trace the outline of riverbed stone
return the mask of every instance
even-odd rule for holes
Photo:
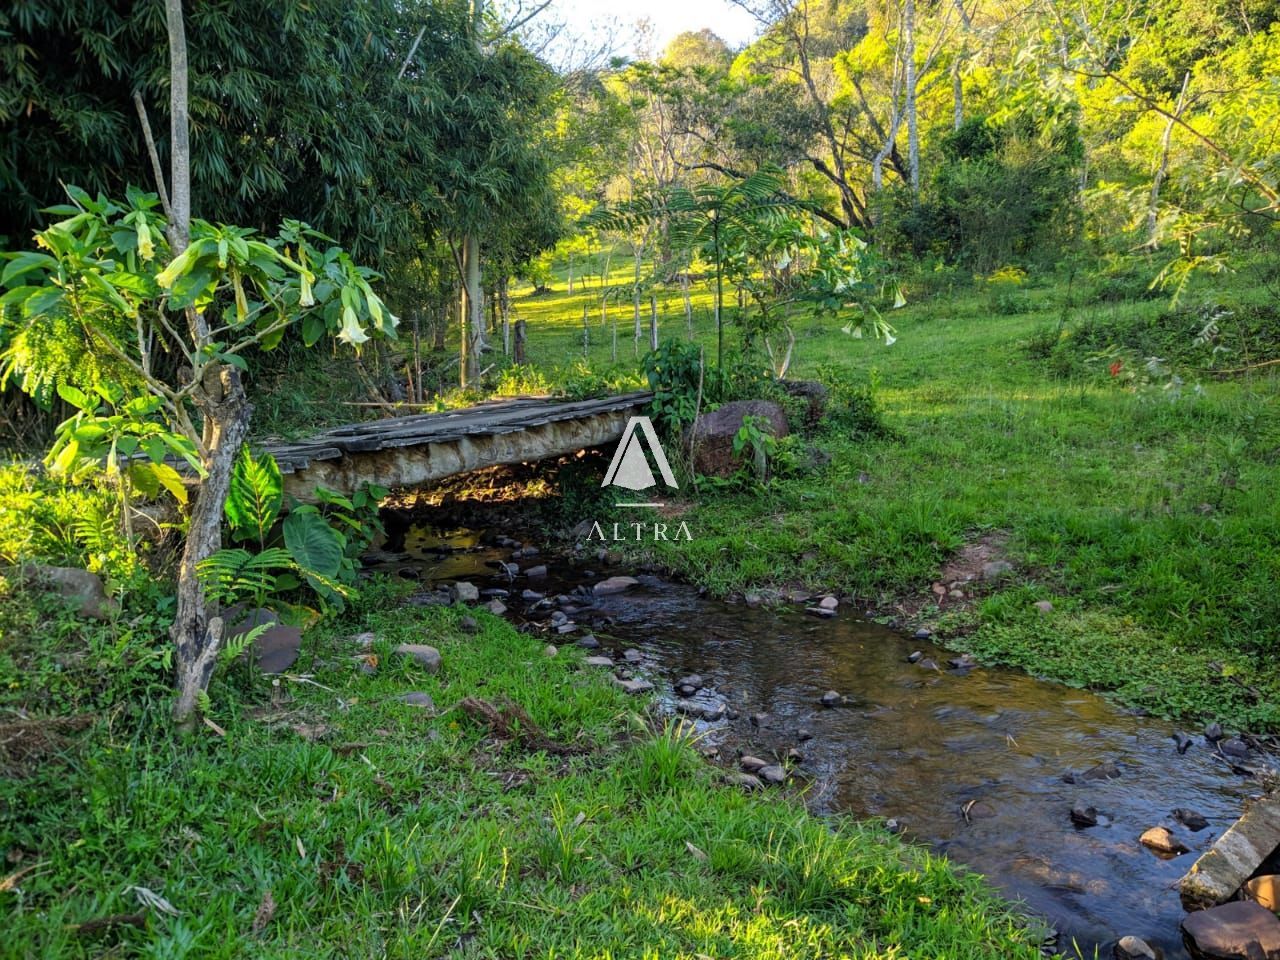
[[[1175,808],[1172,812],[1173,817],[1193,833],[1209,827],[1209,820],[1197,811],[1185,808]]]
[[[528,567],[524,572],[527,578],[535,579],[544,578],[548,575],[548,567],[544,563]]]
[[[1243,897],[1253,901],[1273,912],[1280,912],[1280,875],[1268,874],[1249,879],[1241,888],[1241,893]]]
[[[824,596],[819,602],[818,606],[824,609],[835,611],[838,607],[839,601],[835,596]]]
[[[486,605],[489,611],[496,616],[502,616],[507,610],[506,605],[500,600],[495,598]]]
[[[614,661],[610,658],[606,656],[591,656],[584,659],[584,664],[588,666],[612,669],[614,666]]]
[[[1172,856],[1176,856],[1188,852],[1188,848],[1166,828],[1162,826],[1148,828],[1138,839],[1141,844],[1158,853]]]
[[[1224,755],[1241,759],[1249,757],[1249,747],[1244,741],[1238,738],[1233,737],[1221,740],[1218,745],[1218,748]]]
[[[601,645],[598,639],[593,634],[587,634],[576,640],[576,645],[584,649],[599,649]]]
[[[682,698],[676,702],[674,706],[675,711],[682,715],[711,722],[723,719],[727,712],[727,706],[722,702],[717,702],[713,704],[704,704]]]
[[[831,618],[835,616],[837,612],[835,608],[830,608],[819,606],[807,606],[804,611],[814,616],[825,618]]]
[[[621,656],[624,661],[630,663],[635,663],[640,662],[643,658],[641,652],[634,648],[629,648],[624,650]]]
[[[452,584],[452,591],[456,601],[466,603],[478,601],[480,596],[478,587],[469,582],[464,581],[460,581]]]
[[[1130,935],[1121,938],[1116,944],[1113,953],[1114,960],[1159,960],[1160,955],[1144,940],[1138,937]]]
[[[829,690],[822,695],[819,702],[822,706],[829,708],[835,707],[841,705],[844,701],[844,697],[838,692],[833,690]]]
[[[751,755],[743,755],[739,761],[739,765],[742,770],[749,773],[758,773],[760,770],[769,765],[767,761]]]
[[[1181,922],[1184,939],[1193,957],[1203,960],[1280,960],[1280,920],[1274,914],[1252,901],[1237,901],[1192,913]]]
[[[1179,883],[1183,905],[1191,909],[1221,903],[1231,897],[1273,851],[1280,847],[1280,796],[1267,796],[1253,802],[1236,823],[1217,839],[1212,848],[1199,858]]]
[[[439,671],[441,664],[441,656],[438,650],[431,646],[423,644],[401,644],[396,648],[395,653],[412,659],[429,673],[435,673]]]
[[[1086,781],[1100,781],[1117,779],[1122,776],[1122,772],[1118,765],[1110,760],[1098,764],[1084,772],[1079,779]]]
[[[608,596],[622,593],[640,584],[636,578],[627,576],[613,576],[595,584],[592,589],[595,596]]]
[[[726,774],[724,778],[726,783],[739,787],[749,792],[763,790],[763,784],[759,777],[752,774],[740,772],[731,772]]]
[[[796,731],[796,739],[800,742],[805,742],[813,739],[813,733],[806,728],[802,728]]]
[[[1213,722],[1206,726],[1204,730],[1204,736],[1207,741],[1211,743],[1216,743],[1224,738],[1225,734],[1221,725],[1217,722]]]
[[[618,686],[626,693],[630,695],[637,695],[649,692],[654,689],[654,685],[650,681],[640,678],[633,678],[629,679],[619,679],[615,680]]]
[[[704,684],[704,679],[698,674],[692,674],[681,678],[676,682],[675,686],[682,691],[685,689],[689,689],[691,693],[703,688]],[[684,694],[687,696],[691,694]]]
[[[925,627],[922,627],[917,629],[913,635],[913,638],[917,640],[927,640],[931,638],[933,634],[931,630]]]
[[[1069,815],[1070,819],[1075,826],[1082,829],[1092,827],[1098,825],[1098,811],[1093,807],[1078,803],[1071,808]]]
[[[757,774],[764,782],[775,784],[780,784],[785,782],[787,778],[787,774],[784,768],[778,764],[771,764],[760,768]]]

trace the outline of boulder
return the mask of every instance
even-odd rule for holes
[[[406,656],[411,658],[430,673],[435,673],[439,671],[441,664],[441,656],[438,650],[432,646],[421,644],[401,644],[396,648],[395,653],[402,656]]]
[[[821,382],[809,380],[781,380],[778,385],[790,396],[804,400],[806,404],[804,416],[805,428],[814,428],[826,415],[829,394],[827,389]]]
[[[102,578],[84,569],[28,563],[21,568],[22,580],[49,588],[68,600],[79,616],[106,621],[112,619],[119,611],[118,603],[107,596]]]
[[[635,578],[627,576],[613,576],[594,584],[593,593],[597,596],[607,596],[622,593],[638,585],[639,581]]]
[[[728,402],[714,411],[700,415],[687,431],[684,439],[686,444],[692,439],[694,469],[698,474],[730,478],[744,463],[733,453],[733,443],[747,416],[762,418],[768,422],[767,431],[776,437],[786,437],[789,431],[785,413],[777,403],[760,400]]]
[[[1211,848],[1196,861],[1179,883],[1183,905],[1191,909],[1222,903],[1230,898],[1280,844],[1280,797],[1268,796],[1254,802],[1233,826],[1220,836]]]
[[[259,608],[248,611],[236,611],[232,608],[224,615],[232,624],[227,629],[227,643],[231,643],[243,634],[262,625],[271,625],[252,639],[253,660],[263,673],[282,673],[298,661],[298,653],[302,648],[302,628],[290,626],[269,610]]]
[[[1200,960],[1280,960],[1280,918],[1252,901],[1237,901],[1193,913],[1182,921],[1183,937],[1190,953]]]

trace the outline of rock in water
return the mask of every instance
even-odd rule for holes
[[[627,576],[614,576],[594,584],[593,593],[597,596],[607,596],[624,592],[638,585],[639,581],[635,578]]]
[[[547,577],[548,569],[544,563],[538,565],[529,567],[525,572],[526,577],[534,579]]]
[[[1218,745],[1219,750],[1225,755],[1241,759],[1249,757],[1249,747],[1244,741],[1238,738],[1233,737],[1221,740]]]
[[[684,443],[692,442],[694,468],[698,474],[730,478],[742,465],[742,460],[733,450],[735,440],[747,416],[762,417],[767,421],[766,432],[777,438],[786,437],[790,431],[783,408],[774,402],[760,400],[726,402],[714,411],[700,415],[685,434]]]
[[[1203,960],[1280,960],[1280,918],[1252,901],[1237,901],[1193,913],[1182,921],[1183,936],[1192,955]]]
[[[823,694],[819,701],[822,706],[830,708],[842,704],[844,699],[841,694],[833,690],[830,690]]]
[[[1138,840],[1141,844],[1159,853],[1172,856],[1176,856],[1188,852],[1188,848],[1183,844],[1165,827],[1153,827],[1144,832]]]
[[[1069,816],[1073,824],[1079,828],[1088,828],[1098,825],[1098,814],[1095,807],[1078,804],[1071,808]]]
[[[1182,808],[1175,808],[1172,812],[1173,817],[1194,833],[1207,828],[1210,822],[1204,816],[1193,810]]]
[[[1081,779],[1087,781],[1111,780],[1121,777],[1122,773],[1118,765],[1109,761],[1098,764],[1086,771],[1081,775]]]
[[[416,644],[400,644],[394,652],[399,655],[411,657],[414,661],[425,669],[429,673],[435,673],[439,671],[441,664],[441,655],[437,649],[428,645]]]
[[[1113,952],[1114,960],[1159,960],[1159,954],[1144,940],[1135,936],[1125,936],[1118,941]]]

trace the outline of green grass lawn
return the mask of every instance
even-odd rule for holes
[[[840,590],[890,613],[904,599],[913,615],[948,560],[967,543],[993,533],[1005,539],[1013,577],[980,590],[977,604],[921,609],[916,618],[941,628],[954,645],[1073,684],[1115,691],[1125,702],[1177,717],[1218,719],[1253,730],[1280,730],[1280,673],[1275,668],[1280,605],[1280,367],[1225,381],[1202,370],[1211,351],[1192,342],[1215,303],[1232,309],[1219,320],[1220,367],[1278,355],[1280,328],[1267,290],[1240,279],[1202,278],[1187,292],[1181,314],[1136,282],[1136,275],[1074,284],[1035,279],[1009,293],[980,282],[946,295],[909,294],[911,305],[891,315],[899,337],[893,346],[840,334],[838,322],[800,324],[794,377],[821,375],[832,385],[872,384],[891,440],[834,428],[813,439],[832,462],[775,480],[768,489],[735,493],[702,487],[687,516],[696,540],[660,549],[659,560],[722,594],[782,582]],[[568,295],[560,279],[551,294],[521,296],[516,307],[530,325],[530,359],[548,384],[611,368],[611,338],[592,320],[587,362],[582,364],[581,306],[598,302],[598,286]],[[1146,387],[1126,378],[1152,354],[1168,359],[1183,380],[1181,389],[1166,389],[1163,375]],[[641,382],[631,353],[630,304],[621,316],[625,347],[612,379]],[[714,355],[707,289],[696,290],[697,339]],[[664,335],[686,336],[682,305],[674,292],[661,322]],[[1113,345],[1130,348],[1123,356],[1091,359]],[[1046,617],[1033,604],[1048,599],[1055,609]]]
[[[40,597],[20,595],[0,581],[0,729],[12,749],[17,706],[34,718],[88,715],[88,729],[62,732],[0,778],[0,847],[5,853],[0,956],[15,957],[667,957],[1035,958],[1023,923],[975,878],[869,824],[816,820],[779,795],[751,796],[718,784],[689,742],[670,730],[654,732],[641,714],[645,703],[626,698],[570,649],[548,659],[543,644],[482,611],[475,634],[460,630],[461,609],[397,609],[394,595],[374,590],[346,620],[309,635],[297,677],[272,686],[239,666],[214,681],[211,727],[182,742],[162,719],[168,694],[157,684],[145,695],[136,657],[158,641],[131,635],[124,624],[86,628]],[[567,757],[517,741],[499,741],[455,705],[468,695],[522,706],[546,737],[577,752]],[[396,642],[434,643],[444,658],[436,676],[390,653]],[[377,675],[359,673],[351,631],[376,632]],[[407,690],[431,694],[435,712],[398,701]],[[143,907],[137,887],[163,898],[173,913]]]

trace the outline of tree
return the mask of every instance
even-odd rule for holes
[[[224,623],[208,602],[198,569],[220,547],[223,516],[234,460],[247,434],[251,409],[242,379],[247,351],[277,344],[287,328],[302,318],[304,338],[313,343],[327,330],[355,346],[369,338],[368,329],[390,336],[396,322],[369,285],[373,272],[358,268],[340,248],[317,249],[313,241],[324,239],[299,222],[286,222],[275,241],[265,241],[254,231],[191,219],[191,165],[188,131],[188,61],[181,0],[166,0],[170,58],[170,212],[167,218],[154,212],[159,198],[131,189],[126,206],[72,190],[73,205],[51,211],[66,218],[37,235],[42,251],[14,255],[4,272],[5,305],[18,311],[24,329],[11,340],[5,363],[31,393],[57,383],[84,391],[103,387],[156,400],[152,410],[173,437],[187,445],[201,482],[192,507],[177,582],[177,606],[172,631],[178,692],[173,714],[179,723],[189,723],[209,682],[224,638]],[[50,366],[38,345],[47,340],[61,341],[58,357],[105,353],[114,361],[102,381],[76,384],[78,365]],[[184,365],[166,377],[155,360],[157,347],[177,351]]]

